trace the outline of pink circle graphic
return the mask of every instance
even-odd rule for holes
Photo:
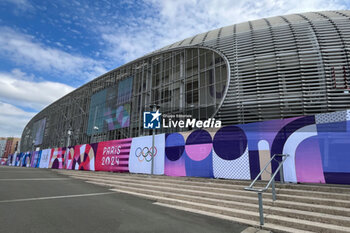
[[[186,153],[188,156],[190,158],[195,161],[199,161],[203,160],[211,153],[212,149],[212,143],[208,143],[206,144],[202,144],[186,145],[185,148]]]

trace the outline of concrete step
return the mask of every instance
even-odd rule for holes
[[[56,170],[57,172],[65,174],[84,174],[88,176],[109,176],[128,177],[132,177],[132,179],[141,179],[143,178],[155,180],[164,180],[171,181],[202,182],[213,185],[236,185],[242,187],[250,186],[251,180],[239,180],[217,179],[212,178],[192,177],[175,177],[160,175],[137,174],[123,173],[101,172],[82,171],[66,170]],[[340,194],[350,194],[350,185],[340,185],[318,184],[299,184],[289,183],[281,184],[278,182],[276,182],[276,188],[290,189],[297,191],[309,191],[326,192]],[[265,181],[257,181],[257,187],[261,187],[266,185],[268,183]]]
[[[271,198],[264,198],[264,205],[273,205],[277,207],[287,208],[289,209],[293,208],[299,210],[309,211],[314,212],[327,213],[335,215],[346,216],[350,217],[350,209],[346,208],[326,205],[318,205],[299,202],[295,202],[287,200],[286,201],[282,200],[278,200],[273,202]],[[256,205],[258,202],[257,195],[250,197],[239,195],[225,195],[224,197],[215,193],[209,196],[210,198],[217,197],[221,200],[225,200],[225,198],[229,198],[229,200],[237,200],[243,203],[251,203]],[[95,178],[95,179],[91,178],[90,180],[95,180],[96,183],[101,184],[105,184],[108,186],[114,186],[117,184],[112,180],[107,180]]]
[[[68,175],[74,178],[86,180],[87,182],[110,187],[115,191],[127,193],[154,200],[157,204],[213,216],[224,218],[254,226],[259,226],[258,205],[257,193],[245,191],[244,187],[248,186],[251,181],[244,181],[183,177],[154,176],[139,174],[127,174],[99,172],[57,170],[61,174]],[[350,232],[350,190],[348,186],[339,186],[323,185],[277,184],[277,201],[273,202],[271,193],[265,193],[263,197],[265,222],[264,229],[271,230],[275,232]],[[258,186],[263,187],[267,182],[259,181]]]
[[[187,188],[174,188],[172,187],[164,188],[156,186],[142,184],[138,185],[117,181],[94,179],[88,180],[97,184],[103,184],[112,187],[127,187],[139,189],[139,191],[146,190],[152,192],[160,192],[164,193],[170,190],[172,194],[187,194],[188,196],[192,196],[206,198],[213,200],[217,202],[222,201],[223,205],[231,201],[236,202],[242,203],[248,207],[250,203],[252,208],[257,208],[258,201],[256,196],[254,197],[249,197],[238,195],[231,195],[213,192],[206,192],[195,190],[191,190]],[[289,210],[292,208],[302,211],[308,211],[319,212],[325,214],[330,214],[350,217],[350,209],[339,207],[328,206],[322,205],[313,205],[301,203],[297,203],[292,201],[282,201],[278,200],[274,202],[270,199],[264,199],[264,205],[276,207],[276,211],[278,207],[283,208]],[[286,211],[286,214],[289,214],[289,211]],[[305,216],[309,218],[313,216],[311,216]]]
[[[130,178],[124,177],[126,178],[116,177],[105,177],[99,176],[98,178],[96,177],[89,177],[77,175],[76,174],[75,178],[88,179],[98,179],[102,182],[113,181],[130,182],[134,184],[147,184],[162,187],[184,188],[195,189],[199,191],[211,191],[235,195],[242,195],[244,194],[248,196],[256,196],[256,194],[252,192],[248,192],[244,190],[242,186],[238,189],[230,189],[228,185],[224,188],[213,187],[209,185],[205,185],[202,183],[198,184],[200,185],[195,184],[192,182],[184,182],[180,183],[176,182],[167,182],[163,180],[159,181],[155,181],[151,179],[134,179],[130,180]],[[271,196],[271,194],[266,193],[263,195],[270,196]]]
[[[138,192],[134,192],[128,191],[121,189],[110,189],[117,192],[122,192],[144,197],[162,203],[171,205],[180,206],[191,209],[212,212],[219,214],[237,218],[246,219],[253,221],[258,225],[258,221],[259,217],[257,212],[238,209],[234,209],[225,207],[206,204],[198,203],[170,198],[145,194],[142,194]],[[305,220],[289,218],[268,214],[265,217],[265,222],[271,224],[280,225],[300,230],[304,230],[314,232],[327,232],[331,233],[338,232],[350,232],[350,230],[348,227],[344,227],[331,224],[319,223],[315,224],[315,222]]]
[[[192,185],[188,184],[188,185],[171,184],[167,182],[158,182],[150,180],[133,180],[116,177],[108,179],[104,178],[87,178],[90,179],[98,180],[101,182],[113,182],[111,181],[120,182],[126,182],[126,185],[148,185],[152,187],[163,188],[163,190],[167,188],[173,188],[194,190],[199,191],[205,193],[209,192],[216,193],[231,195],[243,195],[247,197],[255,197],[258,195],[254,192],[249,192],[242,189],[240,190],[234,190],[218,188],[206,187],[196,185]],[[299,196],[292,194],[278,194],[278,200],[286,200],[314,204],[322,204],[350,208],[350,201],[346,200],[343,200],[326,198],[310,197],[312,195],[310,192],[310,196]],[[264,193],[264,197],[272,199],[272,195],[269,193]],[[86,177],[76,176],[74,177],[79,178],[86,179]]]
[[[181,210],[210,216],[218,218],[225,219],[231,221],[239,222],[243,224],[251,225],[255,228],[254,231],[247,231],[250,232],[260,232],[258,229],[261,227],[257,225],[256,226],[257,222],[251,221],[245,219],[230,217],[231,216],[222,215],[206,211],[199,210],[195,210],[190,208],[183,207],[175,205],[171,205],[158,202],[154,203],[154,204],[167,207]],[[270,231],[282,233],[291,233],[289,232],[298,233],[311,233],[311,231],[306,231],[298,230],[294,228],[291,228],[279,225],[269,223],[265,223],[263,227],[266,230],[270,232]]]
[[[296,196],[302,196],[311,197],[309,196],[320,198],[324,198],[336,200],[346,200],[350,201],[350,195],[342,193],[339,194],[328,191],[328,192],[313,191],[301,190],[287,188],[283,188],[277,184],[276,193],[279,194],[283,194]],[[226,192],[225,189],[232,191],[235,190],[243,191],[245,186],[234,184],[218,184],[215,182],[205,182],[205,187],[221,188],[223,192]],[[170,184],[197,185],[203,184],[203,182],[192,181],[176,180],[170,179],[172,180],[165,180]],[[137,177],[133,177],[133,181],[141,181],[145,182],[150,181],[159,181],[163,183],[164,179],[159,179],[155,178],[155,179],[147,177],[146,178],[142,177],[143,178]],[[102,177],[106,179],[120,179],[124,176],[118,176],[99,174],[98,177]],[[90,174],[75,174],[87,178],[93,175]],[[126,179],[130,179],[130,177],[123,177]],[[92,176],[95,177],[97,176]]]
[[[164,191],[160,192],[155,190],[144,189],[129,187],[126,188],[122,186],[115,186],[105,183],[101,184],[120,190],[132,191],[137,193],[141,193],[149,195],[159,196],[176,199],[195,202],[196,203],[200,203],[213,205],[236,209],[237,208],[251,211],[258,212],[258,203],[250,203],[234,201],[223,200],[219,199],[202,197],[196,196]],[[265,205],[264,213],[276,215],[281,216],[285,216],[299,219],[303,219],[311,221],[321,221],[324,223],[337,224],[350,227],[350,217],[338,216],[333,215],[329,214],[298,210],[291,212],[289,208],[278,207],[273,205]],[[88,181],[86,182],[102,185],[98,182]]]

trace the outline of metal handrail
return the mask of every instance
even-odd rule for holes
[[[259,206],[260,226],[264,225],[263,209],[262,194],[264,192],[268,189],[271,184],[272,192],[272,198],[274,202],[276,200],[275,181],[275,177],[279,171],[280,173],[280,182],[282,183],[284,182],[283,171],[283,164],[289,155],[287,154],[274,154],[271,158],[270,160],[260,172],[248,187],[244,188],[245,190],[249,191],[253,191],[258,193]],[[271,163],[273,161],[275,161],[279,163],[279,165],[275,171],[272,175],[268,183],[267,184],[264,188],[254,188],[254,185],[259,178]],[[278,156],[283,157],[281,161],[275,160],[276,156]]]

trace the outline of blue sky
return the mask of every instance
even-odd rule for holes
[[[238,0],[234,1],[224,0],[146,0],[142,1],[118,0],[111,1],[107,0],[92,1],[74,0],[41,1],[37,0],[0,0],[0,136],[20,136],[25,125],[35,114],[54,101],[78,87],[104,73],[152,51],[172,43],[200,33],[220,27],[250,20],[279,15],[312,11],[339,9],[350,9],[350,1],[334,0],[262,0],[258,1],[250,0]]]

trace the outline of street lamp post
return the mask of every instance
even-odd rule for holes
[[[95,133],[96,130],[96,132],[100,129],[95,125],[96,121],[97,114],[98,106],[95,107],[95,112],[93,124],[93,127],[92,132],[93,130],[92,135],[90,141],[90,143],[92,143],[93,137]]]
[[[67,141],[65,155],[64,163],[66,163],[67,159],[68,159],[69,151],[70,142],[70,138],[73,132],[71,129],[68,129],[67,134]]]
[[[70,145],[70,138],[73,132],[70,128],[67,132],[68,137],[67,138],[67,143],[66,147],[68,148]]]
[[[26,159],[25,163],[26,161],[26,167],[30,167],[31,166],[30,163],[30,159],[29,160],[28,162],[27,160],[28,158],[32,158],[34,157],[35,151],[35,141],[36,143],[35,139],[33,139],[32,144],[32,152],[30,152],[31,156],[32,157],[28,157],[24,158]]]
[[[34,151],[35,147],[35,139],[33,139],[32,144],[32,151]]]
[[[94,125],[92,134],[91,138],[90,143],[92,143],[94,135],[95,135],[95,132],[98,132],[99,128],[100,127],[95,126]]]
[[[155,150],[154,152],[155,142],[155,133],[156,129],[154,127],[152,130],[152,153],[151,168],[151,175],[155,174],[154,173],[154,154]],[[150,105],[150,107],[154,113],[156,111],[161,107],[155,104],[151,104],[153,105]]]

